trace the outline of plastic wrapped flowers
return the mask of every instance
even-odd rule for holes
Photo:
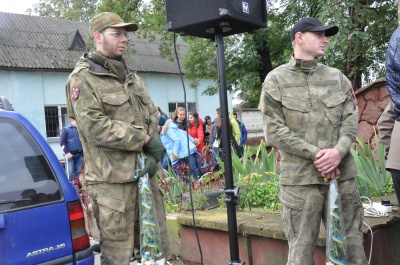
[[[162,246],[160,236],[160,232],[156,213],[153,206],[154,205],[154,201],[148,176],[147,174],[144,176],[139,178],[139,200],[140,236],[140,242],[141,264],[148,265],[165,265],[165,259],[164,255],[162,251]],[[142,167],[144,166],[144,156],[139,156],[139,162]]]
[[[326,253],[326,265],[342,265],[347,264],[347,246],[345,230],[344,222],[342,214],[342,207],[340,194],[338,191],[338,184],[336,179],[333,179],[330,183],[329,189],[328,206],[327,218]]]

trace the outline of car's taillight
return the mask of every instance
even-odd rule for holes
[[[72,202],[68,203],[68,208],[69,216],[71,231],[73,247],[73,251],[77,251],[88,248],[90,244],[89,238],[85,228],[84,214],[80,201],[74,201],[76,202]]]

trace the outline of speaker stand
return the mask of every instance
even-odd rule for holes
[[[230,139],[231,136],[229,122],[228,105],[226,83],[226,81],[224,47],[222,28],[215,29],[215,40],[217,52],[217,65],[219,85],[220,114],[222,118],[222,141],[224,154],[225,181],[226,185],[225,192],[225,200],[227,205],[228,227],[231,260],[228,265],[244,265],[245,263],[240,260],[239,255],[238,240],[237,227],[236,208],[238,200],[239,187],[235,188],[234,189],[232,166],[231,148]]]

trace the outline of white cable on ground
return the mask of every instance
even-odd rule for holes
[[[385,206],[378,204],[372,204],[371,200],[367,197],[363,196],[361,196],[361,200],[366,200],[370,203],[362,203],[364,210],[364,216],[369,217],[386,217],[389,215],[386,213],[391,211],[391,206]],[[388,208],[385,207],[390,207],[390,209]]]
[[[373,239],[373,232],[371,227],[364,221],[363,222],[369,229],[371,233],[371,239],[370,250],[368,263],[370,264],[372,255]]]

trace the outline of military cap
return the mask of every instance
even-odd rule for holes
[[[298,32],[304,33],[305,32],[310,32],[325,31],[325,35],[326,37],[333,36],[337,34],[339,30],[338,26],[324,26],[321,22],[321,21],[315,18],[311,17],[305,17],[307,18],[300,19],[293,27],[291,33],[291,40],[293,41],[295,38],[295,34]]]
[[[121,17],[114,13],[110,12],[103,12],[93,17],[90,23],[90,34],[92,38],[95,31],[100,32],[103,30],[108,27],[125,27],[126,31],[135,31],[138,29],[138,25],[133,23],[124,23],[124,22],[121,18]]]

